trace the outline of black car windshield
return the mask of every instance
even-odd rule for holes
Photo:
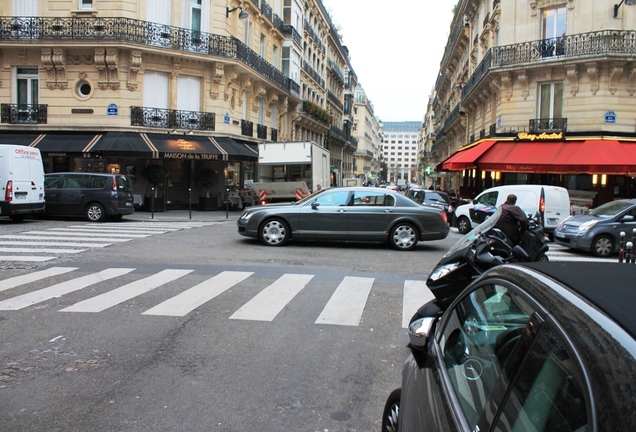
[[[634,205],[632,203],[624,201],[614,201],[612,202],[606,203],[590,211],[589,214],[595,216],[602,218],[609,218],[613,217]]]
[[[483,233],[493,228],[501,216],[502,210],[500,206],[494,214],[472,230],[463,237],[449,249],[449,251],[443,256],[450,256],[458,250],[465,248]]]

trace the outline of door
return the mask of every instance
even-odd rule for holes
[[[171,31],[171,0],[155,0],[146,2],[147,39],[147,44],[158,46],[169,47],[178,43],[178,34],[173,35]]]
[[[59,207],[55,214],[63,215],[82,216],[87,203],[86,190],[88,189],[90,176],[79,174],[66,174],[61,177],[58,187],[58,194],[59,198],[58,203]]]
[[[51,215],[55,215],[60,214],[60,189],[59,191],[60,183],[60,174],[47,174],[44,179],[45,197],[45,213]]]
[[[392,195],[370,190],[362,190],[353,192],[353,197],[348,208],[348,217],[347,236],[352,240],[364,240],[383,239],[388,232],[390,226],[395,217],[395,199]]]
[[[18,107],[18,123],[37,123],[38,117],[37,113],[39,101],[39,85],[38,68],[18,67],[16,70],[16,95]]]
[[[322,192],[315,200],[310,201],[301,208],[299,212],[298,232],[294,234],[298,237],[320,239],[344,239],[347,233],[347,227],[349,191],[334,190]]]

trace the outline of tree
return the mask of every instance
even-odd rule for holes
[[[144,168],[141,174],[144,179],[151,185],[155,187],[154,196],[155,199],[158,195],[158,188],[164,185],[165,181],[169,178],[169,173],[166,169],[159,165],[149,165]]]
[[[207,168],[202,170],[199,176],[199,181],[202,187],[206,189],[206,193],[205,197],[210,199],[210,188],[214,186],[218,183],[218,175],[217,171]]]

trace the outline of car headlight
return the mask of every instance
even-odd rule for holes
[[[577,229],[577,231],[586,231],[593,227],[598,221],[596,220],[590,220],[592,221],[588,221],[580,225]]]
[[[456,263],[447,264],[437,268],[429,275],[429,279],[433,281],[435,281],[444,277],[455,270],[460,266],[460,264],[456,262]]]
[[[242,220],[246,221],[249,220],[254,213],[255,212],[248,212],[246,211],[241,215],[239,219]]]

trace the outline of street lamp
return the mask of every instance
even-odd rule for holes
[[[636,0],[621,0],[619,4],[615,4],[614,7],[614,18],[617,18],[618,10],[623,3],[625,3],[625,5],[632,5],[636,4]]]
[[[242,7],[238,6],[231,9],[228,7],[226,7],[226,18],[228,18],[230,13],[238,9],[242,10],[241,11],[239,14],[238,18],[241,20],[247,19],[249,15],[249,13],[248,12],[243,10]]]

